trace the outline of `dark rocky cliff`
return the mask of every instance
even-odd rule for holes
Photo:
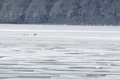
[[[120,0],[0,0],[0,23],[27,23],[34,24],[32,23],[45,24],[73,24],[79,25],[83,24],[100,25],[120,25]]]

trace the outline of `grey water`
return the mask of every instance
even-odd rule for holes
[[[76,32],[67,32],[63,33],[53,32],[37,32],[36,34],[38,35],[34,35],[35,33],[34,31],[28,32],[29,35],[25,36],[26,32],[18,31],[20,32],[14,31],[12,32],[6,31],[3,32],[0,32],[0,80],[38,80],[54,80],[58,79],[65,80],[71,79],[69,80],[120,80],[120,33],[116,33],[116,32],[112,35],[113,34],[108,31],[106,34],[107,31],[99,32]]]

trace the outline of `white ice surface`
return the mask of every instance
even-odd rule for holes
[[[57,25],[15,25],[7,24],[9,25],[2,24],[0,26],[0,80],[120,80],[120,27],[118,26],[77,26]],[[33,35],[36,34],[38,35]]]

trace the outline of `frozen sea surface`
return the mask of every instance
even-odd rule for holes
[[[69,26],[63,25],[59,26],[51,25],[0,25],[0,80],[120,80],[120,27],[114,26]]]

